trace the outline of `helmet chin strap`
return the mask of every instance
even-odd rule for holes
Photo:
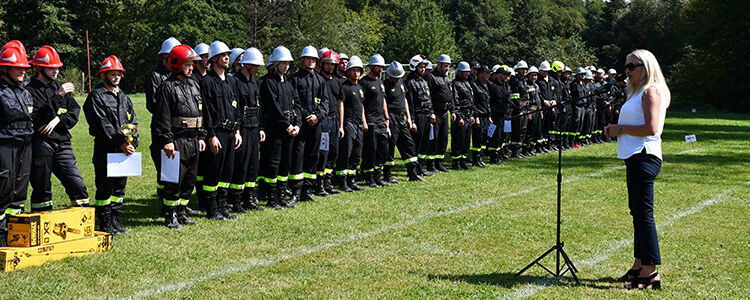
[[[109,80],[106,76],[106,73],[105,76],[103,80],[109,85],[113,87],[118,87],[118,84],[115,83]]]
[[[41,73],[43,77],[47,79],[49,81],[54,81],[54,79],[49,76],[45,71],[44,68],[40,68],[38,69],[40,73]]]

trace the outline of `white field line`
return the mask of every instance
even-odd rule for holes
[[[554,184],[545,184],[547,185],[538,186],[520,191],[488,199],[483,201],[469,204],[446,211],[436,213],[429,215],[390,225],[386,225],[372,231],[352,234],[344,238],[323,243],[271,259],[266,259],[240,264],[227,266],[217,271],[177,283],[159,285],[155,288],[142,290],[130,296],[121,299],[137,299],[155,296],[169,292],[183,290],[195,284],[208,280],[240,272],[243,272],[253,268],[271,265],[283,261],[307,255],[316,252],[351,242],[367,238],[382,233],[387,232],[422,222],[428,220],[458,213],[471,209],[488,205],[503,199],[529,193],[556,185]],[[563,181],[565,183],[574,181],[589,177],[595,177],[610,172],[622,169],[625,166],[618,166],[579,176],[574,176]],[[692,150],[686,150],[676,154],[664,156],[665,158],[690,152]]]
[[[693,206],[674,215],[657,225],[657,228],[671,227],[673,223],[684,217],[700,212],[704,209],[727,199],[730,194],[741,186],[736,186],[731,188],[726,189],[721,193],[709,199],[696,204]],[[610,247],[599,252],[592,257],[583,260],[579,263],[574,262],[578,268],[583,267],[587,267],[595,265],[609,258],[623,248],[632,245],[632,237],[618,239],[609,242]],[[517,290],[504,296],[505,299],[515,299],[529,297],[535,294],[535,293],[552,285],[556,280],[552,277],[538,280],[534,283],[527,284],[521,287]],[[745,185],[750,184],[750,182],[746,182]]]

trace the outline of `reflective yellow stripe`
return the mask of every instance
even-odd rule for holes
[[[80,205],[89,204],[89,199],[87,198],[85,199],[83,199],[75,200],[76,204]]]
[[[52,206],[53,202],[51,201],[46,201],[48,202],[38,203],[32,203],[31,206],[33,208],[39,208],[43,207]]]
[[[444,159],[445,155],[435,155],[435,158],[438,159]]]
[[[217,190],[218,188],[218,186],[208,186],[206,185],[202,186],[202,188],[205,192],[206,191],[212,192]]]
[[[188,205],[189,201],[189,199],[180,199],[179,201],[179,205]]]
[[[202,176],[198,176],[197,175],[196,180],[202,182],[204,179],[204,177]]]
[[[418,160],[418,158],[416,157],[412,157],[407,159],[406,158],[406,162],[417,162]]]
[[[374,169],[371,168],[371,169],[362,170],[362,172],[367,173],[372,172]]]
[[[96,199],[94,203],[94,206],[105,206],[110,204],[110,199],[100,200]]]
[[[290,178],[287,176],[277,176],[277,181],[284,182],[285,182]]]
[[[8,215],[15,215],[20,213],[21,211],[21,209],[8,208],[5,210],[5,214]]]
[[[395,161],[387,161],[383,164],[386,166],[393,166],[395,165]]]
[[[252,181],[248,181],[250,182],[246,182],[244,185],[245,188],[254,188],[256,186],[256,182]]]
[[[111,203],[121,203],[123,201],[123,197],[114,196],[110,196],[109,200],[110,200]]]
[[[6,214],[2,213],[4,214],[0,214],[0,220],[3,220],[5,218]]]
[[[335,175],[340,176],[345,174],[345,170],[336,170],[335,173]]]
[[[331,174],[333,173],[333,169],[330,169],[326,168],[325,171],[326,174]]]
[[[176,206],[180,204],[180,200],[171,200],[163,199],[163,204],[166,206],[172,207]]]
[[[481,148],[471,147],[470,150],[473,151],[477,152],[481,151]]]
[[[218,187],[221,188],[227,188],[229,187],[229,183],[227,182],[218,182]]]
[[[519,99],[520,97],[520,93],[511,93],[510,95],[511,99]]]
[[[316,174],[307,173],[303,173],[303,177],[307,179],[317,179]]]
[[[499,149],[497,148],[490,147],[486,149],[490,150],[488,151],[495,151]]]
[[[418,159],[427,159],[427,155],[419,154],[417,155]]]
[[[321,171],[317,171],[316,174],[318,176],[324,176],[325,174],[325,170]]]
[[[276,183],[277,180],[274,178],[269,178],[261,176],[260,176],[256,178],[259,181],[263,181],[267,183]]]
[[[232,189],[239,190],[243,190],[244,188],[244,184],[235,184],[233,183],[229,185],[229,188]]]
[[[157,189],[164,189],[164,185],[160,184],[157,183]]]

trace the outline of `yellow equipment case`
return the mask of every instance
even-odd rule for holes
[[[112,234],[96,231],[93,237],[80,238],[75,240],[46,245],[31,247],[4,247],[0,248],[0,270],[6,272],[28,267],[41,265],[48,261],[60,260],[70,256],[81,257],[93,253],[104,252],[110,250],[113,244]]]
[[[94,208],[88,207],[75,207],[67,209],[56,210],[34,213],[21,214],[12,216],[8,216],[8,246],[13,247],[30,247],[41,246],[80,239],[94,237]]]

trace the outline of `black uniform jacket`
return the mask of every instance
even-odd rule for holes
[[[49,135],[38,134],[45,139],[57,142],[62,142],[69,141],[71,137],[70,130],[77,124],[81,107],[70,92],[61,97],[57,92],[62,85],[58,80],[52,80],[48,85],[34,77],[27,86],[27,88],[33,97],[34,105],[34,109],[32,115],[34,127],[38,128],[47,124],[56,117],[59,117],[60,122]]]
[[[151,125],[152,135],[154,142],[161,147],[174,141],[174,139],[184,137],[197,137],[204,140],[206,134],[205,130],[201,128],[181,128],[172,126],[172,119],[181,117],[190,118],[202,117],[202,110],[203,102],[199,90],[198,83],[191,79],[183,81],[174,74],[165,81],[158,88],[155,96],[156,100],[156,106]]]
[[[126,142],[126,136],[119,130],[122,125],[129,124],[138,125],[132,103],[129,97],[122,90],[116,94],[110,91],[101,82],[88,96],[83,105],[83,109],[86,119],[89,124],[89,132],[95,139],[95,143],[105,143],[112,147],[118,147]],[[139,142],[139,134],[138,130],[133,136],[132,146],[137,147]]]
[[[33,134],[32,123],[33,102],[32,95],[25,88],[20,85],[13,85],[0,78],[0,143],[22,143],[28,139]]]

